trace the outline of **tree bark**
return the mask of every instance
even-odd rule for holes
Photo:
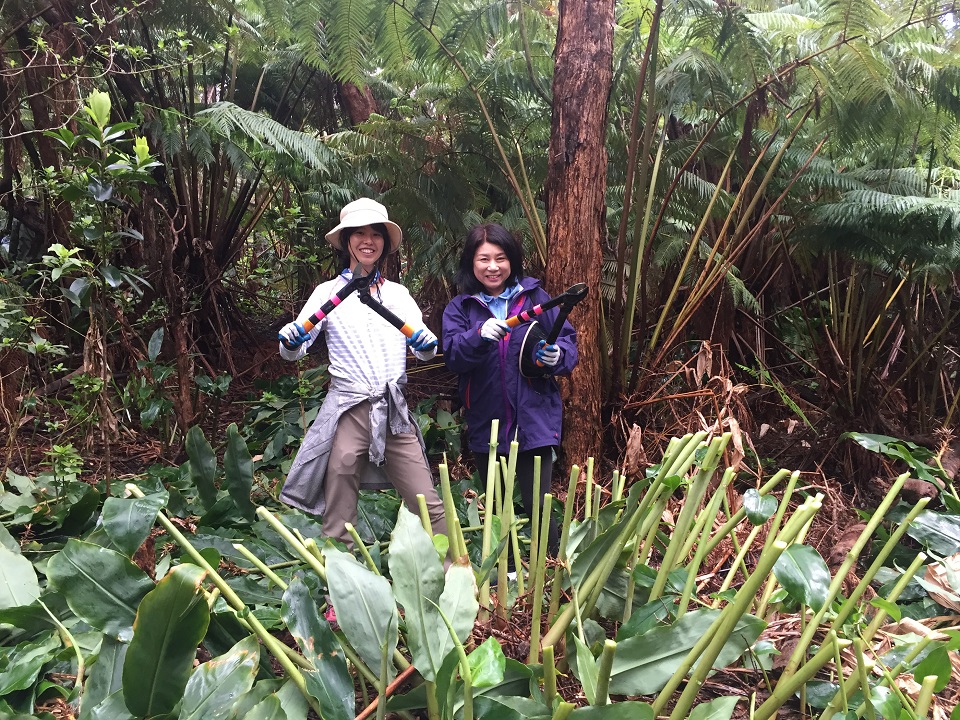
[[[553,82],[553,105],[547,181],[548,239],[547,286],[554,294],[577,282],[586,282],[591,290],[570,316],[578,332],[579,363],[565,389],[565,430],[563,443],[567,462],[583,464],[588,456],[599,457],[602,447],[601,416],[601,364],[598,352],[600,321],[600,283],[605,217],[607,103],[612,83],[614,0],[561,0]]]

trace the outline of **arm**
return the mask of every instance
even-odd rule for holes
[[[401,310],[402,315],[399,318],[403,323],[415,332],[423,328],[430,332],[426,327],[422,318],[422,312],[416,302],[404,286],[400,286],[402,291]],[[414,349],[411,345],[411,350],[416,358],[422,361],[427,361],[433,359],[437,353],[437,344],[425,350],[420,350]]]
[[[459,374],[470,372],[482,363],[489,361],[491,351],[498,344],[484,340],[479,333],[481,322],[472,323],[464,311],[463,304],[454,300],[446,307],[443,317],[443,350],[445,363],[450,370]]]
[[[316,287],[298,315],[296,321],[302,325],[310,317],[321,307],[331,293],[332,288],[329,287],[329,283],[324,283]],[[326,326],[326,320],[320,322],[309,330],[309,339],[301,345],[292,349],[285,347],[283,343],[278,343],[280,356],[289,361],[296,361],[305,356],[309,348]]]

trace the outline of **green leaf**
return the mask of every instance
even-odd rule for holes
[[[64,596],[71,610],[89,625],[122,641],[130,640],[138,606],[143,597],[152,589],[153,583],[145,573],[120,552],[71,538],[60,552],[53,556],[46,567],[49,584]]]
[[[474,699],[474,717],[478,720],[549,720],[552,716],[552,711],[545,707],[543,703],[524,697],[519,697],[504,695],[482,695]]]
[[[55,633],[49,633],[36,641],[26,642],[11,648],[0,648],[0,697],[12,692],[29,688],[34,684],[43,666],[54,660],[61,647],[59,636]]]
[[[242,720],[287,720],[287,716],[282,707],[278,696],[274,694],[266,697],[246,714]]]
[[[227,430],[228,442],[224,457],[225,483],[228,491],[242,517],[251,521],[254,517],[255,509],[250,499],[253,480],[253,462],[245,441],[239,433],[236,423],[231,423]]]
[[[203,638],[209,622],[209,609],[199,588],[206,572],[193,564],[177,565],[141,602],[137,613],[133,637],[124,662],[122,681],[124,699],[129,710],[135,715],[147,717],[171,712],[180,700],[192,669],[197,647]]]
[[[90,720],[136,720],[126,707],[123,697],[122,691],[117,691],[109,696],[92,710],[89,716]]]
[[[343,651],[326,621],[320,618],[317,606],[304,582],[299,578],[294,578],[284,593],[281,610],[284,621],[299,645],[302,653],[316,667],[315,671],[302,671],[308,691],[319,703],[324,720],[349,720],[355,716],[355,699],[353,682],[348,672]]]
[[[628,621],[621,626],[615,638],[619,643],[633,636],[641,635],[667,620],[670,616],[670,608],[661,598],[633,610]]]
[[[648,695],[659,691],[683,661],[687,654],[708,630],[721,611],[712,609],[700,609],[686,614],[672,625],[657,627],[644,634],[630,638],[618,644],[611,673],[610,694]],[[744,615],[740,619],[712,667],[723,668],[738,659],[745,649],[753,644],[766,626],[765,621],[750,615]]]
[[[409,649],[412,655],[413,663],[426,680],[435,681],[437,672],[445,656],[454,646],[437,608],[444,583],[442,567],[431,540],[418,518],[403,506],[400,510],[397,523],[391,535],[389,565],[395,598],[404,607]]]
[[[121,498],[109,497],[104,501],[101,519],[104,530],[115,547],[129,557],[133,556],[150,533],[159,512],[165,505],[170,495],[164,491],[139,498]]]
[[[646,703],[637,701],[626,701],[600,706],[575,708],[570,717],[579,720],[654,720],[653,707]]]
[[[886,612],[895,622],[899,622],[902,617],[902,611],[897,604],[883,598],[877,597],[870,601],[871,605]]]
[[[819,611],[827,600],[831,578],[829,568],[816,550],[808,546],[795,544],[788,547],[777,560],[773,572],[777,580],[792,598],[809,606],[815,611]]]
[[[187,683],[179,716],[179,720],[221,720],[230,716],[238,699],[252,687],[259,662],[259,644],[255,635],[251,635],[238,643],[226,653],[200,665],[193,673]]]
[[[700,704],[693,708],[687,720],[730,720],[737,705],[741,698],[738,696],[721,697],[709,702]]]
[[[197,489],[202,504],[205,510],[210,510],[217,498],[217,489],[215,484],[216,466],[216,456],[212,448],[206,439],[201,428],[197,425],[189,429],[186,438],[186,448],[190,461],[190,472],[191,478]]]
[[[756,489],[751,488],[746,491],[743,496],[743,505],[747,518],[755,527],[764,524],[776,511],[778,506],[778,502],[775,496],[767,494],[762,497]]]
[[[15,553],[3,546],[0,546],[0,609],[24,606],[29,605],[40,596],[40,591],[38,578],[31,562],[18,553]]]
[[[398,642],[398,615],[390,584],[384,577],[377,575],[359,563],[350,555],[329,546],[324,549],[328,582],[328,590],[337,615],[337,620],[349,643],[358,653],[368,667],[379,675],[384,644],[387,645],[388,656],[392,657]],[[389,680],[393,677],[395,670],[391,662],[388,666]]]
[[[580,681],[585,695],[589,704],[594,705],[599,701],[596,695],[599,673],[598,664],[590,650],[575,632],[573,638],[576,647],[577,671],[577,677]]]
[[[951,679],[952,667],[948,652],[944,646],[940,645],[932,650],[917,666],[914,671],[914,680],[920,684],[925,676],[937,676],[934,692],[938,693],[942,691]]]
[[[122,668],[128,645],[118,641],[110,635],[103,635],[99,652],[84,686],[84,690],[81,699],[81,709],[80,720],[88,720],[93,710],[110,696],[122,689]]]
[[[473,687],[478,688],[493,686],[503,681],[506,661],[501,645],[494,637],[489,637],[467,657],[471,673],[471,683]]]
[[[439,601],[440,610],[449,621],[461,643],[466,642],[474,627],[479,608],[477,597],[478,592],[472,567],[454,563],[446,572],[444,588]]]
[[[928,510],[924,510],[908,527],[907,534],[938,555],[945,557],[955,554],[960,550],[960,516],[943,514]]]

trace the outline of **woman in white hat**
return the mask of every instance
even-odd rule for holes
[[[421,311],[405,287],[379,276],[383,255],[397,251],[403,234],[399,226],[390,221],[384,205],[363,197],[346,205],[340,213],[340,222],[325,238],[339,251],[344,269],[337,278],[318,285],[295,320],[280,330],[280,355],[287,360],[297,361],[322,332],[326,334],[331,380],[329,390],[317,417],[308,432],[288,474],[280,498],[289,505],[322,517],[324,535],[353,545],[344,523],[356,524],[358,490],[395,487],[411,511],[418,513],[416,494],[424,494],[434,531],[447,533],[442,503],[435,489],[418,426],[411,416],[402,391],[406,383],[406,356],[407,344],[421,361],[435,357],[438,339],[423,323]],[[369,287],[372,296],[409,325],[421,328],[408,339],[352,293],[308,332],[303,324],[352,279],[359,267],[365,275],[375,275]]]

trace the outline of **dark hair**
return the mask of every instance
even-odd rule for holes
[[[506,282],[508,288],[523,277],[523,250],[521,242],[501,225],[494,223],[487,223],[476,226],[469,232],[461,255],[459,268],[455,281],[461,292],[472,295],[484,290],[483,286],[474,274],[473,262],[478,248],[483,244],[488,242],[501,248],[505,253],[510,264],[511,273]]]
[[[341,247],[337,252],[339,261],[341,267],[353,270],[353,265],[354,261],[349,252],[349,237],[360,228],[358,227],[346,227],[341,229],[339,236]],[[379,269],[385,256],[390,253],[391,241],[387,226],[383,223],[375,223],[370,226],[383,237],[384,243],[383,251],[377,261],[375,266]]]

